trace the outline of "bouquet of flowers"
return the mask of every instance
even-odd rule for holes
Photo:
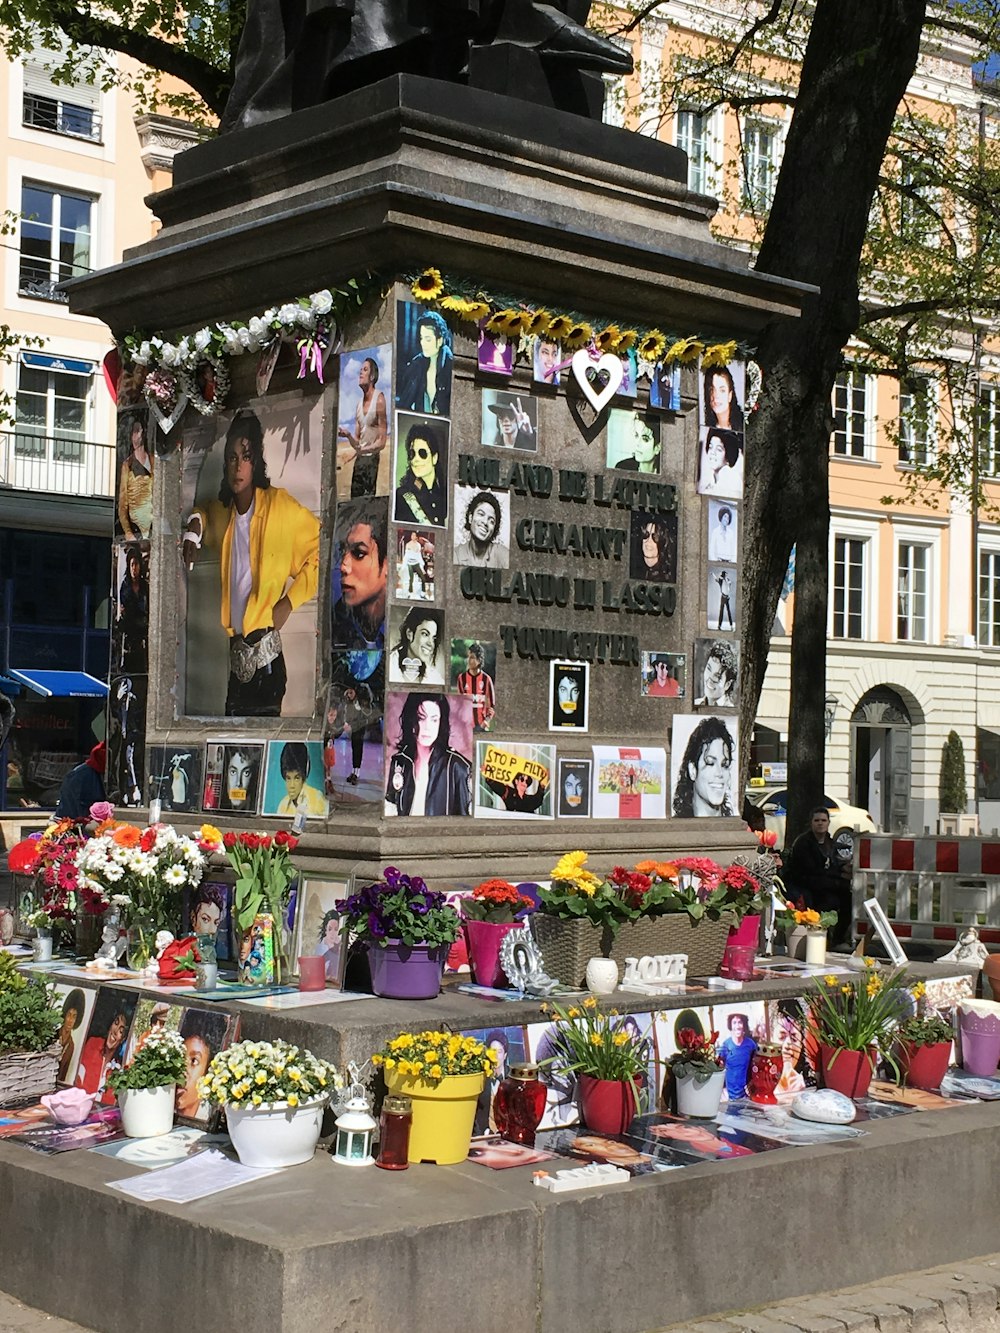
[[[422,878],[408,876],[395,867],[386,867],[383,879],[336,903],[336,910],[343,919],[342,930],[369,944],[384,946],[390,941],[400,941],[405,945],[424,944],[435,946],[451,945],[457,938],[461,927],[458,915],[446,902],[444,894],[430,890]]]
[[[184,888],[198,886],[204,873],[206,858],[193,838],[178,834],[170,825],[157,825],[142,830],[130,824],[108,821],[76,852],[76,865],[81,893],[90,892],[99,894],[119,908],[126,923],[147,923],[152,936],[158,928],[176,929],[180,920],[182,895]]]
[[[250,832],[226,833],[221,840],[236,876],[234,907],[239,928],[244,932],[251,927],[256,916],[263,910],[271,914],[278,930],[284,925],[284,916],[291,894],[291,884],[297,873],[289,857],[298,845],[298,838],[282,829],[272,836]],[[201,844],[211,847],[211,835],[219,832],[208,826],[202,828]]]
[[[586,868],[587,854],[581,851],[566,853],[552,870],[550,887],[539,890],[540,911],[568,921],[583,918],[610,930],[612,940],[623,923],[676,910],[676,882],[673,863],[641,862],[633,871],[617,865],[604,881]]]
[[[899,1041],[913,1047],[922,1047],[953,1041],[955,1035],[953,1022],[935,1010],[923,1008],[923,1003],[927,988],[923,982],[918,982],[911,987],[911,993],[917,1004],[917,1012],[900,1023],[895,1035]]]
[[[96,886],[82,883],[77,868],[77,856],[88,840],[80,825],[70,820],[61,820],[45,829],[42,834],[24,840],[11,849],[8,868],[14,873],[33,875],[39,901],[28,923],[37,929],[50,929],[59,933],[72,934],[77,912],[100,917],[108,908],[108,899]]]
[[[489,1077],[497,1070],[497,1057],[493,1050],[474,1038],[449,1032],[428,1030],[417,1034],[403,1033],[389,1041],[383,1049],[371,1057],[374,1065],[404,1078],[418,1079],[434,1087],[446,1076],[482,1073]]]
[[[279,1039],[273,1042],[243,1041],[220,1052],[213,1058],[205,1075],[199,1080],[198,1089],[201,1100],[219,1106],[258,1106],[285,1103],[293,1109],[302,1103],[328,1099],[332,1092],[344,1086],[344,1081],[334,1065],[315,1056],[307,1050]]]
[[[782,911],[776,914],[775,923],[784,928],[786,932],[802,925],[810,930],[828,930],[837,923],[837,913],[833,911],[822,912],[789,903],[785,903]]]
[[[535,907],[532,899],[520,893],[514,885],[505,880],[494,878],[481,883],[474,889],[471,897],[463,899],[461,906],[464,918],[498,924],[510,924],[521,918],[525,912]]]
[[[693,1078],[697,1084],[702,1085],[717,1071],[724,1068],[724,1060],[716,1050],[719,1034],[713,1030],[707,1037],[695,1029],[685,1028],[679,1031],[677,1039],[681,1049],[666,1062],[673,1077]]]
[[[176,1030],[152,1030],[145,1036],[131,1063],[120,1069],[113,1070],[107,1077],[107,1086],[116,1094],[122,1091],[133,1091],[185,1083],[187,1055],[185,1043]]]

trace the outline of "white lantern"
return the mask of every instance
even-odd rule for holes
[[[374,1161],[371,1150],[373,1134],[378,1124],[370,1114],[369,1105],[360,1087],[354,1084],[344,1110],[335,1120],[337,1134],[333,1160],[346,1165],[359,1166],[373,1165]]]

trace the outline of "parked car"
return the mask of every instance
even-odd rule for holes
[[[853,834],[856,825],[862,832],[879,832],[879,827],[872,819],[867,810],[824,795],[816,804],[825,804],[830,811],[830,831],[840,854],[846,860],[853,856]],[[763,811],[766,829],[777,833],[779,848],[789,847],[801,830],[795,831],[786,843],[786,817],[788,794],[787,787],[771,785],[756,786],[748,785],[745,792],[746,799]]]

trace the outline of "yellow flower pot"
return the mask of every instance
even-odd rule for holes
[[[394,1071],[385,1071],[385,1082],[390,1093],[405,1095],[412,1099],[413,1114],[408,1156],[409,1163],[431,1162],[441,1165],[455,1164],[466,1159],[469,1150],[478,1099],[484,1087],[485,1077],[483,1073],[447,1076],[436,1085],[427,1084],[423,1080],[400,1076]]]

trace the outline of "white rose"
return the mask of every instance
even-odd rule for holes
[[[298,317],[301,312],[302,308],[294,303],[285,303],[279,309],[277,313],[278,322],[284,326],[289,327],[295,325],[298,321]]]
[[[212,330],[206,327],[196,332],[194,336],[194,344],[196,351],[203,352],[210,346],[212,339]]]
[[[327,289],[322,290],[314,293],[309,297],[310,308],[315,314],[320,315],[328,313],[332,308],[333,300],[331,292]]]
[[[137,351],[134,351],[132,358],[135,364],[142,366],[148,366],[152,356],[152,346],[148,340],[144,340],[140,345]]]
[[[179,361],[178,349],[175,345],[168,343],[163,343],[160,349],[160,362],[164,367],[171,368],[177,365]]]

